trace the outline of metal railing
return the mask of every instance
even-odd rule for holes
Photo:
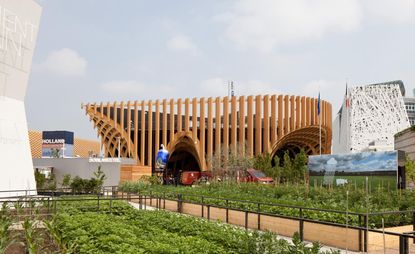
[[[245,214],[244,223],[245,228],[249,229],[249,214],[253,214],[257,215],[256,229],[261,230],[261,215],[289,219],[298,221],[298,230],[301,240],[304,240],[304,222],[314,223],[338,227],[359,230],[359,251],[368,251],[368,233],[371,232],[394,236],[399,238],[399,253],[409,253],[409,238],[415,244],[415,210],[374,212],[368,213],[363,213],[314,208],[291,205],[243,200],[188,194],[165,192],[159,192],[155,193],[151,191],[134,193],[130,192],[123,192],[119,191],[118,186],[104,186],[96,193],[74,193],[71,188],[62,188],[54,190],[37,190],[38,195],[30,195],[34,190],[20,190],[0,191],[0,204],[5,202],[17,207],[22,206],[29,209],[28,214],[23,216],[30,216],[35,208],[34,204],[43,202],[46,213],[39,213],[42,215],[47,216],[55,214],[59,209],[59,203],[64,202],[71,202],[94,201],[96,204],[96,211],[100,211],[101,202],[109,202],[109,212],[112,212],[113,201],[127,201],[134,202],[139,204],[139,209],[148,210],[147,203],[151,207],[158,209],[166,209],[166,201],[173,201],[177,202],[177,212],[183,213],[183,204],[193,204],[201,206],[200,216],[208,220],[212,219],[210,213],[212,208],[217,208],[224,209],[226,213],[225,222],[229,224],[229,211],[238,211]],[[386,231],[369,227],[369,216],[379,216],[402,215],[404,214],[412,214],[412,224],[414,231],[401,233]],[[307,215],[308,211],[319,213],[339,214],[345,216],[357,216],[358,225],[351,225],[331,221],[315,219]],[[267,211],[266,207],[273,207],[296,210],[297,216],[274,213]],[[15,192],[28,194],[19,196],[1,197],[5,193],[17,193]],[[248,209],[232,206],[232,203],[248,204],[251,209]],[[213,200],[219,200],[221,204],[208,202]],[[74,195],[82,198],[66,198]]]

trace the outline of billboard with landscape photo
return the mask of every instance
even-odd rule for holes
[[[331,185],[335,186],[349,184],[353,184],[357,186],[364,187],[366,177],[368,177],[370,187],[378,187],[396,188],[397,183],[398,161],[398,155],[397,151],[386,151],[384,152],[368,152],[341,154],[309,156],[308,167],[310,179],[310,184],[319,185]]]

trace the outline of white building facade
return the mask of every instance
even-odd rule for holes
[[[0,190],[31,190],[36,189],[36,185],[34,177],[30,148],[24,101],[27,85],[32,63],[32,59],[35,48],[41,13],[41,8],[34,0],[0,0]],[[14,193],[1,193],[0,196],[11,196],[20,195],[24,192]]]
[[[382,151],[394,150],[394,135],[398,132],[408,128],[410,125],[404,102],[405,89],[402,81],[398,80],[389,82],[346,88],[346,92],[345,99],[333,123],[333,153],[339,153],[358,152],[371,150]]]

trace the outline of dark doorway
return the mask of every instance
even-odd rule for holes
[[[190,152],[188,147],[180,147],[175,150],[170,156],[169,160],[167,164],[167,170],[166,174],[175,176],[181,172],[179,171],[199,171],[201,170],[198,162],[192,152]]]

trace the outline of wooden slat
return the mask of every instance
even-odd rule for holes
[[[276,95],[272,95],[271,98],[271,143],[273,146],[277,139],[277,132],[276,134],[277,128],[277,104]]]
[[[134,104],[134,136],[135,152],[134,157],[137,161],[137,165],[139,161],[138,154],[138,146],[139,148],[138,139],[138,101],[135,101]]]
[[[237,103],[236,96],[232,96],[231,99],[231,150],[233,154],[236,154],[237,152],[237,112]]]
[[[100,113],[101,119],[104,115],[103,110],[104,112],[104,106],[102,101],[100,104]]]
[[[289,116],[289,112],[290,108],[289,101],[289,97],[290,96],[286,95],[284,97],[284,135],[286,135],[290,132],[290,128],[289,123],[290,125]]]
[[[111,107],[110,102],[107,102],[106,109],[107,107],[107,111],[106,114],[107,112],[106,116],[109,118],[107,119],[111,119],[110,115],[110,111]]]
[[[248,96],[247,107],[248,114],[247,117],[247,122],[248,126],[247,131],[248,131],[247,135],[248,141],[248,146],[247,148],[249,156],[253,156],[254,152],[253,135],[254,137],[253,118],[253,96]]]
[[[306,117],[305,126],[309,126],[311,121],[311,101],[309,97],[307,97],[306,100]]]
[[[141,149],[140,153],[141,165],[144,166],[145,164],[145,134],[146,128],[145,123],[145,103],[144,99],[141,103],[141,131],[140,129],[141,135],[141,146],[140,144]]]
[[[131,103],[129,100],[127,103],[127,135],[129,135],[125,138],[127,138],[127,154],[129,158],[131,155]]]
[[[216,97],[215,102],[215,109],[216,113],[215,114],[215,153],[216,153],[220,154],[221,150],[221,134],[222,130],[221,123],[221,101],[220,97]]]
[[[257,95],[255,98],[255,123],[255,155],[258,155],[262,153],[262,128],[261,124],[262,120],[262,116],[261,107],[262,97],[261,95]]]
[[[283,105],[284,105],[283,101],[283,97],[284,96],[280,95],[278,97],[278,140],[282,138],[284,134],[284,130],[283,115]]]
[[[127,137],[124,137],[124,120],[125,122],[124,115],[124,101],[121,101],[120,106],[120,125],[121,133],[121,137],[125,139]]]
[[[173,99],[171,99],[170,102],[170,137],[169,142],[172,142],[174,140],[175,128],[175,115],[174,106],[175,104]]]
[[[117,128],[118,123],[117,118],[117,104],[115,101],[113,104],[113,110],[114,120],[113,118],[114,124],[114,128]]]
[[[296,115],[295,120],[295,129],[299,129],[300,127],[301,121],[301,117],[300,113],[301,111],[300,102],[300,98],[301,97],[297,96],[296,95],[295,100],[296,105],[295,108]]]
[[[162,104],[162,143],[166,148],[167,146],[167,100],[165,99],[163,99]]]
[[[207,154],[209,161],[209,163],[208,168],[211,169],[211,161],[213,154],[213,113],[212,111],[213,101],[211,97],[209,97],[208,100],[208,122],[207,131],[208,135],[207,140]]]
[[[244,96],[240,96],[239,99],[239,139],[239,143],[241,150],[241,154],[244,155],[245,153],[245,98]]]
[[[223,147],[225,154],[226,160],[229,153],[229,113],[228,108],[229,104],[228,97],[224,97],[223,102]]]
[[[201,97],[203,98],[200,98],[200,140],[200,148],[199,148],[202,166],[205,165],[205,98]]]
[[[269,152],[270,148],[270,143],[269,145],[270,137],[270,133],[269,114],[269,95],[265,95],[264,97],[263,108],[264,115],[263,118],[264,123],[263,146],[263,152]]]
[[[197,133],[198,126],[197,125],[197,98],[193,98],[192,103],[192,136],[195,142],[196,142],[198,138]]]
[[[301,126],[302,128],[306,126],[306,99],[303,95],[301,98]]]
[[[316,125],[315,117],[316,115],[316,107],[315,100],[313,97],[310,101],[311,105],[311,117],[310,124],[312,125]]]
[[[154,154],[156,155],[159,149],[160,145],[160,104],[159,100],[156,100],[155,107],[155,141]]]
[[[147,150],[147,164],[148,166],[152,166],[152,140],[153,136],[152,113],[152,102],[151,99],[148,103],[148,110],[147,108],[148,116],[148,136],[148,140],[147,145],[148,143]]]
[[[188,132],[189,130],[189,98],[186,98],[185,101],[185,116],[184,123],[185,131]]]
[[[182,131],[182,99],[178,99],[177,102],[177,130],[175,131],[180,132]]]
[[[290,131],[294,131],[295,129],[295,96],[290,96]]]

